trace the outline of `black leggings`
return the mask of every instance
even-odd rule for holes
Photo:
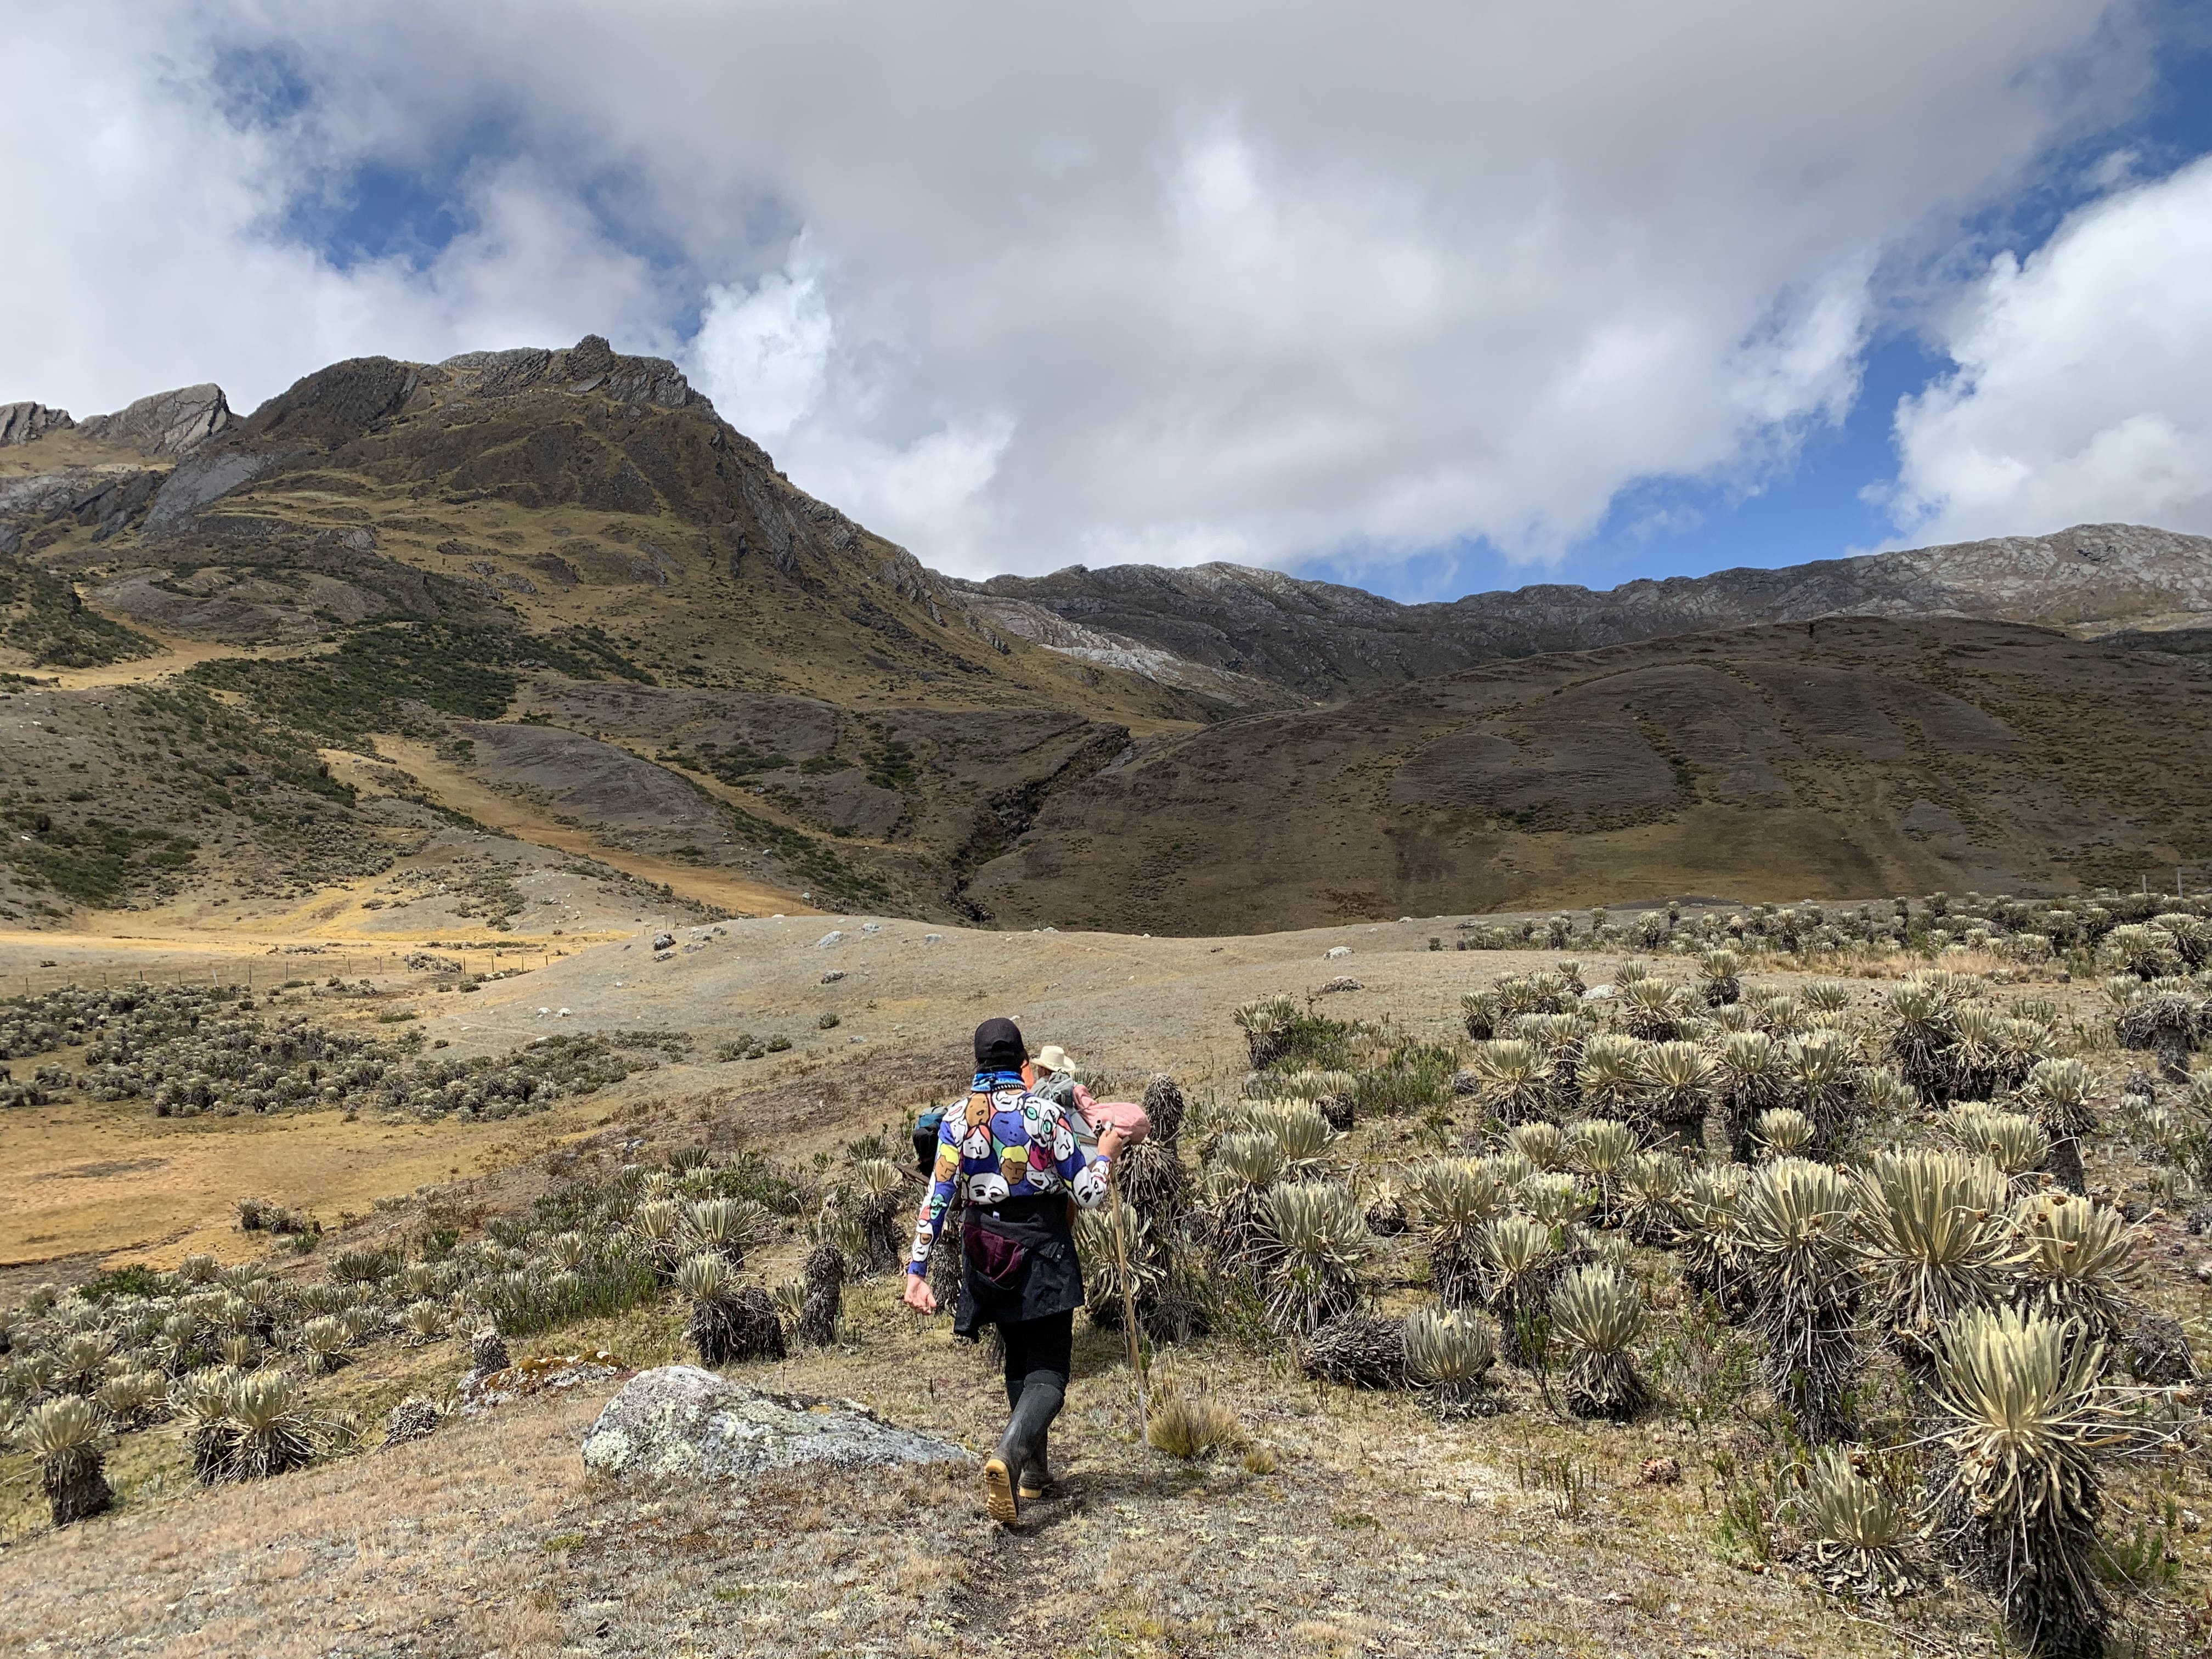
[[[999,1327],[1005,1344],[1005,1382],[1010,1407],[1018,1402],[1025,1382],[1034,1376],[1049,1381],[1064,1392],[1068,1385],[1072,1364],[1073,1310],[1033,1320],[1002,1322]]]

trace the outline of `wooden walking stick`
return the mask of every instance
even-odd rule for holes
[[[1112,1195],[1112,1224],[1123,1304],[1125,1328],[1136,1394],[1138,1413],[1138,1438],[1140,1448],[1148,1444],[1149,1413],[1146,1373],[1128,1258],[1118,1168],[1109,1167],[1109,1187]]]

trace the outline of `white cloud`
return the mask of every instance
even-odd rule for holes
[[[207,72],[210,43],[188,29],[189,12],[84,3],[11,18],[9,51],[0,57],[0,104],[35,116],[42,137],[10,180],[10,209],[25,228],[0,268],[0,398],[31,398],[89,415],[176,385],[215,380],[245,409],[327,362],[363,354],[434,359],[473,348],[574,340],[589,330],[624,332],[636,345],[673,345],[665,321],[673,307],[644,259],[609,240],[572,186],[523,158],[471,169],[450,204],[465,228],[424,266],[392,257],[343,268],[284,231],[288,207],[314,194],[326,148],[307,124],[241,125],[226,118]]]
[[[703,318],[689,354],[694,378],[726,420],[763,444],[774,444],[821,407],[836,333],[813,275],[799,274],[771,273],[750,291],[720,283],[708,288]]]
[[[1923,542],[2042,532],[2078,522],[2128,521],[2212,533],[2212,157],[2161,179],[2125,189],[2078,212],[2026,263],[2002,255],[1960,311],[1944,341],[1956,371],[1899,407],[1896,422],[1902,466],[1895,507],[1900,531]]]
[[[900,391],[885,375],[896,343],[842,339],[823,295],[823,278],[802,238],[786,270],[768,273],[750,289],[719,283],[709,288],[701,324],[683,359],[691,376],[724,418],[773,451],[781,466],[848,514],[927,550],[933,562],[957,567],[989,559],[990,490],[1018,422],[1004,410],[951,418],[890,441],[875,434],[879,417]]]
[[[973,573],[1133,557],[1285,562],[1354,545],[1376,560],[1477,534],[1531,558],[1557,556],[1638,480],[1686,475],[1747,483],[1855,397],[1863,338],[1887,301],[1885,270],[1941,260],[1972,216],[2019,187],[2054,146],[2123,112],[2144,88],[2149,52],[2130,0],[1868,0],[1855,8],[1778,7],[1747,0],[1486,8],[1419,0],[1377,16],[1316,0],[1017,9],[961,0],[921,8],[782,0],[712,9],[668,0],[392,0],[387,5],[85,0],[15,18],[0,84],[25,145],[10,175],[16,223],[58,228],[0,270],[0,393],[95,408],[181,380],[219,378],[246,403],[330,359],[368,350],[416,356],[586,332],[683,357],[724,411],[770,444],[793,478],[946,568]],[[284,232],[286,210],[362,163],[428,171],[474,145],[483,155],[451,189],[465,233],[426,264],[375,259],[342,269]],[[307,100],[257,125],[228,118],[218,53],[279,52]]]
[[[827,423],[800,431],[779,453],[779,459],[818,493],[862,522],[878,526],[897,526],[900,538],[930,553],[929,562],[942,568],[975,572],[999,569],[994,508],[989,493],[1016,428],[1012,417],[1002,415],[949,423],[896,447]]]

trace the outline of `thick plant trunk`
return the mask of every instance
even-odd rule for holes
[[[105,1511],[112,1505],[113,1491],[104,1473],[104,1461],[97,1452],[88,1449],[68,1453],[46,1460],[42,1468],[42,1488],[49,1504],[53,1525],[58,1528]]]
[[[842,1254],[834,1244],[825,1243],[817,1245],[806,1259],[804,1268],[805,1293],[797,1331],[801,1340],[821,1346],[835,1343],[840,1318],[842,1285],[846,1276],[846,1265]]]
[[[2057,1182],[2067,1191],[2076,1195],[2084,1194],[2086,1188],[2086,1174],[2082,1160],[2080,1139],[2072,1136],[2053,1137],[2045,1166]]]
[[[1708,1158],[1717,1163],[1732,1162],[1737,1158],[1738,1125],[1736,1109],[1732,1097],[1725,1092],[1717,1093],[1706,1106],[1701,1123],[1701,1144]]]

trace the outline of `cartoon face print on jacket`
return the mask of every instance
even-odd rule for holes
[[[1031,1152],[1038,1136],[1037,1110],[1042,1103],[1023,1089],[994,1089],[992,1097],[991,1130],[1003,1183],[1002,1198],[1020,1186],[1031,1176]],[[1044,1190],[1030,1182],[1030,1190]]]
[[[1030,1093],[1015,1073],[1000,1073],[979,1083],[963,1106],[944,1115],[930,1191],[920,1210],[909,1271],[923,1270],[954,1197],[963,1193],[969,1203],[988,1207],[1019,1196],[1071,1191],[1082,1208],[1096,1207],[1108,1194],[1106,1160],[1087,1163],[1060,1107]]]

